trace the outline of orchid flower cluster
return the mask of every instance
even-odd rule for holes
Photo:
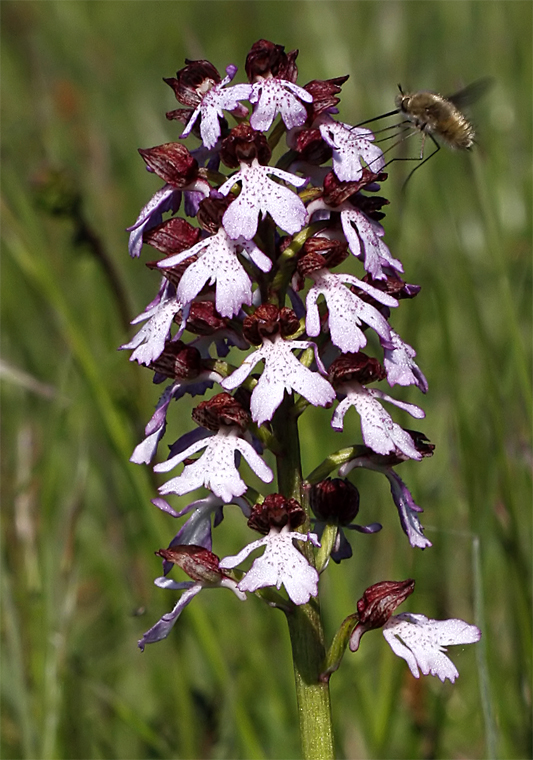
[[[402,280],[403,266],[384,243],[383,208],[389,202],[378,194],[386,176],[385,159],[370,130],[341,122],[338,117],[339,94],[347,76],[297,85],[296,51],[286,53],[283,47],[262,39],[253,45],[246,60],[247,83],[233,84],[238,67],[228,64],[224,78],[208,60],[188,61],[175,78],[165,79],[183,106],[166,116],[185,125],[180,138],[195,137],[202,143],[190,151],[181,141],[138,151],[149,169],[163,181],[130,230],[130,256],[138,257],[146,244],[165,256],[146,265],[162,277],[157,296],[131,324],[142,325],[133,339],[120,348],[132,350],[131,359],[152,369],[156,384],[167,383],[131,461],[151,464],[165,431],[167,414],[183,396],[206,396],[192,412],[193,427],[170,446],[169,458],[153,466],[158,474],[184,468],[161,486],[153,504],[174,518],[187,517],[167,548],[156,552],[163,560],[163,575],[154,581],[158,587],[182,592],[174,608],[141,637],[139,648],[166,638],[186,606],[205,588],[228,588],[243,602],[253,593],[289,615],[318,596],[320,576],[332,559],[336,564],[351,558],[350,530],[370,537],[382,528],[381,524],[357,525],[360,495],[348,474],[360,467],[376,471],[388,480],[403,531],[414,549],[431,547],[419,519],[421,510],[395,469],[403,462],[431,456],[434,448],[422,434],[397,424],[385,406],[396,406],[418,421],[425,416],[421,407],[395,399],[376,385],[415,386],[424,394],[428,383],[415,361],[415,350],[394,330],[390,319],[402,300],[414,298],[421,288]],[[346,648],[357,652],[363,633],[379,627],[394,652],[406,660],[413,675],[431,674],[453,682],[458,673],[443,647],[479,641],[480,630],[458,619],[436,621],[415,613],[392,614],[414,590],[414,580],[402,581],[380,581],[367,588],[339,629],[319,668],[319,680],[326,682],[339,665]],[[311,406],[323,408],[325,423],[342,433],[347,418],[360,426],[362,442],[338,449],[304,478],[300,463],[298,419]],[[213,553],[213,529],[220,526],[228,505],[239,507],[249,526],[262,536],[223,560]],[[240,467],[244,458],[257,483],[272,484],[276,462],[277,491],[262,493],[244,480]],[[164,497],[188,494],[203,488],[208,492],[177,512]],[[176,564],[191,580],[178,582],[168,575]],[[242,568],[250,554],[260,551],[247,570]],[[346,262],[359,276],[338,269]]]

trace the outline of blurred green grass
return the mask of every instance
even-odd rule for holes
[[[358,656],[347,656],[331,685],[339,758],[522,758],[531,756],[531,385],[531,4],[527,2],[144,2],[117,1],[43,2],[3,0],[2,7],[2,471],[2,757],[9,758],[289,758],[299,756],[289,645],[283,619],[254,600],[243,606],[225,593],[202,594],[185,612],[169,640],[138,654],[138,636],[174,603],[171,595],[151,585],[160,568],[152,551],[166,545],[176,526],[149,503],[156,490],[150,471],[127,462],[158,397],[149,376],[115,349],[126,339],[120,311],[102,267],[87,246],[73,244],[71,222],[46,215],[37,205],[34,178],[47,166],[67,170],[82,196],[85,216],[99,236],[127,294],[125,307],[133,317],[152,298],[157,279],[127,257],[125,230],[158,185],[145,171],[135,149],[175,139],[178,132],[163,114],[176,105],[171,90],[161,81],[182,66],[184,58],[209,58],[221,71],[230,62],[243,66],[247,49],[260,36],[299,50],[299,82],[351,73],[341,101],[341,117],[354,123],[391,109],[397,86],[452,91],[485,75],[495,77],[495,88],[475,109],[479,148],[469,157],[443,150],[414,176],[405,199],[399,194],[406,168],[397,162],[384,189],[392,201],[385,222],[388,246],[404,263],[407,280],[424,286],[419,298],[403,305],[394,324],[416,351],[430,384],[423,430],[437,446],[435,457],[421,464],[405,463],[401,473],[425,511],[422,520],[435,547],[423,553],[409,549],[384,485],[370,474],[361,481],[361,522],[382,521],[386,529],[372,539],[353,541],[355,559],[330,569],[323,580],[325,625],[331,635],[366,586],[385,577],[418,579],[411,609],[432,616],[459,616],[483,625],[482,645],[452,652],[461,674],[454,687],[428,678],[416,683],[378,635],[368,636]],[[356,426],[339,437],[324,428],[324,417],[316,410],[303,422],[304,462],[310,471],[329,451],[355,441]],[[215,552],[230,553],[250,532],[230,509],[215,537]],[[412,388],[401,397],[420,404]]]

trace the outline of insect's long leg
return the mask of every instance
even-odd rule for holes
[[[424,158],[423,157],[424,142],[422,145],[420,158],[404,158],[392,159],[395,160],[416,160],[421,161],[409,174],[404,182],[402,186],[402,192],[404,192],[407,184],[414,173],[417,170],[441,149],[441,147],[430,132],[426,132],[422,134],[424,138],[427,136],[431,139],[436,149],[430,154]]]
[[[402,136],[386,149],[387,150],[382,151],[382,155],[384,156],[400,144],[410,137],[418,133],[418,129],[413,129],[406,136]],[[391,163],[397,160],[421,160],[417,158],[400,159],[396,158],[392,158],[381,168],[383,169]],[[395,138],[399,135],[395,134],[376,142],[383,142],[386,140]],[[403,126],[401,132],[402,133],[408,132],[410,128],[409,126]],[[405,123],[406,124],[411,124],[408,122],[403,122],[395,127],[401,126]],[[369,164],[369,168],[371,168],[371,164]],[[374,161],[378,160],[377,157]]]
[[[378,144],[396,138],[400,133],[401,137],[381,153],[385,155],[410,137],[416,134],[422,133],[422,139],[419,157],[394,157],[387,161],[382,168],[383,169],[395,161],[416,161],[420,162],[409,174],[402,186],[403,193],[407,184],[414,172],[440,150],[440,146],[431,133],[424,130],[425,125],[418,126],[414,127],[409,119],[373,132],[375,136],[393,129],[400,130],[393,134],[389,135],[375,141]],[[430,137],[435,147],[434,151],[424,158],[424,150],[426,137]],[[372,162],[368,166],[372,170]],[[383,116],[395,114],[392,112]]]

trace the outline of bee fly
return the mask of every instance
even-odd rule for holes
[[[435,92],[423,90],[406,94],[398,84],[399,92],[395,99],[396,109],[373,119],[363,122],[363,124],[400,113],[404,117],[403,121],[384,130],[401,127],[403,131],[408,131],[411,127],[415,128],[395,143],[393,147],[418,131],[422,133],[422,143],[419,157],[407,158],[396,158],[391,160],[416,160],[421,162],[407,177],[404,186],[416,170],[440,150],[440,145],[436,137],[452,149],[469,150],[475,142],[475,131],[473,126],[463,113],[461,109],[475,102],[492,86],[492,78],[483,78],[452,95],[445,97]],[[431,139],[436,149],[432,153],[424,158],[424,148],[426,137]]]

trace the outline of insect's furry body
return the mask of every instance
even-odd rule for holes
[[[429,91],[420,91],[413,93],[403,93],[400,89],[400,93],[396,98],[396,104],[401,114],[422,132],[439,137],[451,148],[467,150],[474,144],[475,132],[473,126],[462,113],[453,103],[453,97],[446,98],[437,93]]]
[[[418,169],[440,150],[439,141],[453,149],[468,150],[475,144],[475,129],[463,113],[461,109],[473,103],[492,86],[493,80],[487,77],[475,82],[456,93],[446,97],[430,90],[423,90],[407,93],[398,84],[399,92],[395,99],[396,109],[358,124],[359,127],[377,120],[399,114],[404,118],[400,123],[384,128],[383,133],[395,129],[401,132],[391,133],[391,138],[402,135],[387,151],[394,147],[418,131],[422,133],[422,141],[419,158],[393,158],[389,161],[419,161],[418,166],[411,171],[404,183],[404,189],[414,172]],[[426,136],[433,142],[435,149],[432,153],[424,157]],[[391,139],[385,136],[384,140]]]

